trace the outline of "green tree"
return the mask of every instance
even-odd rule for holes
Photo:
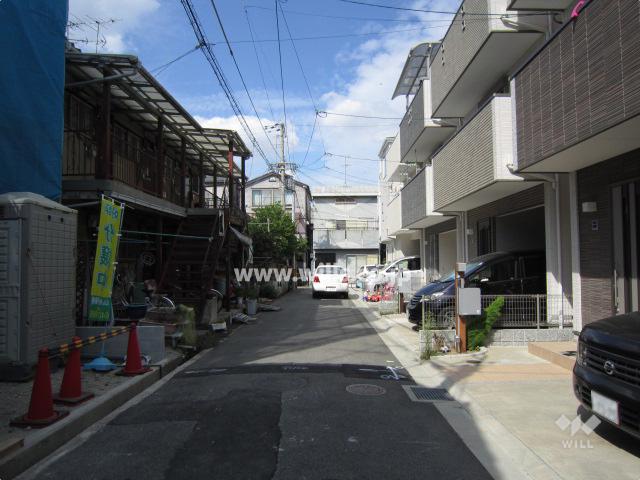
[[[304,251],[306,247],[306,240],[297,238],[295,225],[290,216],[279,203],[258,208],[254,211],[254,215],[248,225],[248,231],[253,241],[254,257],[269,258],[271,262],[284,263],[296,253]]]

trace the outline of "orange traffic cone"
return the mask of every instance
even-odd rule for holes
[[[135,322],[131,324],[128,343],[126,362],[124,369],[117,373],[118,375],[133,376],[143,374],[151,370],[149,367],[143,367],[141,360],[141,355],[138,340],[136,323]]]
[[[71,352],[68,359],[59,393],[60,394],[54,396],[54,402],[59,404],[72,405],[78,404],[94,397],[94,393],[88,392],[82,393],[81,376],[81,353],[79,348],[74,348]],[[73,343],[76,344],[82,341],[80,337],[73,337]]]
[[[51,424],[68,415],[69,411],[56,411],[53,407],[52,391],[49,364],[49,354],[48,349],[44,348],[39,351],[37,368],[32,390],[29,409],[26,414],[11,421],[11,426],[40,428]]]

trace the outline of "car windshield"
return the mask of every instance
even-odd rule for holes
[[[469,275],[479,268],[484,262],[471,262],[467,263],[465,271],[465,276]],[[437,281],[442,282],[454,282],[455,272],[451,271],[442,277]]]
[[[318,267],[316,271],[317,274],[344,274],[345,272],[344,268],[339,266],[325,266],[321,267]]]

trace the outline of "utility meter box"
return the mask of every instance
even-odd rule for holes
[[[458,300],[457,304],[458,308],[458,314],[462,316],[474,316],[481,315],[482,311],[481,306],[481,294],[479,288],[462,288],[458,290]]]
[[[25,192],[0,194],[0,366],[3,370],[7,367],[36,364],[38,350],[43,347],[52,347],[69,341],[75,332],[75,299],[77,216],[76,211],[37,194]]]

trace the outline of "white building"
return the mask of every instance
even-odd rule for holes
[[[337,264],[345,267],[352,276],[364,264],[378,264],[378,197],[377,186],[337,186],[335,187],[314,187],[313,192],[314,205],[312,211],[313,235],[313,248],[315,265],[322,263]]]

